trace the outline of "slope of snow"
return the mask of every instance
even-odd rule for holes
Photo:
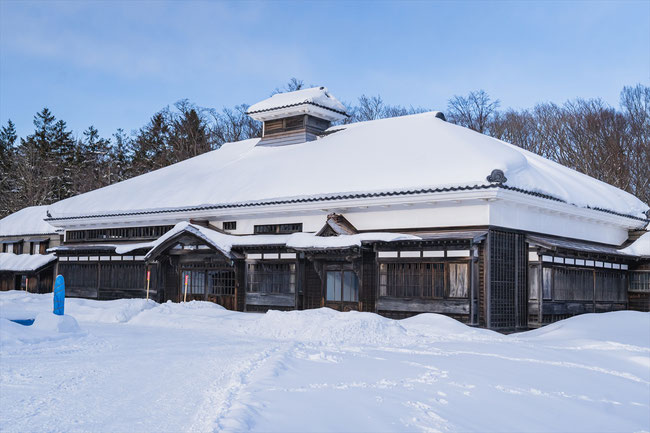
[[[32,255],[26,254],[0,253],[0,271],[20,272],[23,271],[33,271],[47,264],[56,260],[55,254],[44,254],[46,255],[36,254]]]
[[[273,95],[269,98],[254,104],[248,108],[248,113],[263,111],[306,103],[312,103],[341,112],[346,112],[346,107],[328,92],[327,88],[323,87],[316,87],[312,88],[306,89],[291,92],[279,93]]]
[[[645,257],[650,257],[650,232],[647,232],[638,239],[633,243],[627,247],[618,251],[622,253],[636,256]]]
[[[405,191],[416,189],[488,185],[486,178],[495,168],[504,171],[509,186],[550,195],[580,207],[600,208],[642,217],[648,206],[630,194],[619,189],[503,142],[436,118],[434,112],[365,122],[349,126],[316,141],[286,146],[255,146],[257,139],[228,144],[219,149],[150,173],[94,191],[61,201],[49,207],[54,217],[167,209],[211,205],[222,205],[284,199],[328,197],[354,193]]]
[[[44,221],[46,214],[47,206],[35,206],[28,207],[9,215],[4,218],[0,219],[0,237],[9,236],[31,235],[52,234],[56,233],[55,227]]]
[[[231,431],[287,432],[366,431],[588,432],[650,431],[650,313],[626,312],[581,315],[531,332],[509,335],[471,328],[447,317],[428,313],[398,322],[368,313],[342,313],[327,309],[259,314],[233,312],[211,303],[199,302],[158,304],[141,300],[99,301],[66,299],[66,315],[77,320],[79,328],[61,328],[56,320],[43,321],[52,308],[52,294],[38,295],[12,291],[0,293],[0,429],[4,432],[66,431],[70,432]],[[24,327],[7,318],[38,318],[39,326]]]

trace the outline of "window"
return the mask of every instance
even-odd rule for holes
[[[456,263],[392,262],[380,264],[379,296],[385,296],[407,298],[441,299],[450,298],[467,298],[470,284],[469,263]]]
[[[66,241],[97,241],[104,240],[127,239],[154,239],[158,238],[174,227],[172,226],[145,226],[143,227],[109,228],[103,229],[75,230],[66,232]]]
[[[236,221],[228,221],[223,223],[223,230],[227,230],[229,231],[236,230],[237,226],[237,225]]]
[[[227,269],[222,269],[220,270],[212,270],[208,271],[208,293],[218,295],[235,295],[235,278],[234,271]]]
[[[9,253],[13,253],[14,252],[13,248],[13,244],[9,243],[10,244],[3,244],[3,252]]]
[[[184,294],[186,289],[186,280],[187,282],[187,294],[205,294],[205,272],[201,271],[186,271],[188,270],[182,272],[181,286],[181,293]]]
[[[288,224],[281,224],[259,225],[254,225],[254,234],[286,234],[298,232],[302,232],[302,223],[292,223]]]
[[[352,271],[347,270],[343,271],[326,271],[326,297],[327,301],[358,302],[358,280],[356,274]]]
[[[539,295],[539,278],[540,266],[530,266],[529,269],[528,281],[529,285],[529,300],[537,300]]]
[[[542,283],[542,295],[544,300],[548,300],[552,299],[552,268],[543,268]]]
[[[40,242],[31,242],[30,245],[30,254],[40,254]]]
[[[248,292],[257,293],[267,293],[288,294],[295,293],[296,273],[295,263],[249,263],[247,266],[247,288]]]
[[[629,273],[629,292],[641,292],[650,293],[650,271],[633,271]]]

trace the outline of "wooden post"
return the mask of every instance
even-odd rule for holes
[[[184,286],[184,302],[186,302],[187,292],[188,284],[189,274],[187,274],[185,275]]]
[[[146,300],[149,300],[150,279],[150,273],[151,273],[150,269],[147,269],[147,277],[146,275],[147,281],[146,296]]]

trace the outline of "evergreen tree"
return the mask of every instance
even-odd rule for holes
[[[82,133],[84,137],[81,142],[78,150],[77,163],[80,169],[82,175],[79,192],[85,192],[105,186],[109,184],[109,177],[110,169],[109,165],[110,139],[106,139],[101,137],[97,129],[92,125]]]
[[[55,195],[54,200],[59,200],[67,198],[75,194],[74,185],[74,178],[77,174],[77,166],[75,158],[75,141],[72,135],[72,131],[67,130],[67,125],[65,121],[60,120],[55,123],[53,130],[52,145],[52,157],[55,163],[56,182],[55,183]]]
[[[114,143],[111,148],[109,160],[110,160],[110,173],[109,184],[121,181],[127,179],[130,168],[131,160],[131,143],[129,138],[120,127],[113,136],[114,138]]]
[[[9,118],[7,126],[3,126],[0,130],[0,219],[11,212],[13,208],[12,204],[15,187],[15,177],[13,176],[12,169],[14,157],[14,147],[17,137],[15,126]]]

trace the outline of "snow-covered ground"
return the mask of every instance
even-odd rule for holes
[[[13,292],[0,292],[0,431],[7,432],[297,431],[497,431],[501,432],[580,431],[650,431],[650,313],[624,312],[579,316],[535,331],[507,336],[486,330],[472,329],[444,316],[427,314],[396,322],[370,313],[339,313],[328,309],[260,314],[231,312],[211,303],[161,304],[139,300],[98,301],[67,299],[65,320],[57,321],[51,313],[52,294],[38,295]],[[33,326],[22,326],[6,319],[37,318]]]

